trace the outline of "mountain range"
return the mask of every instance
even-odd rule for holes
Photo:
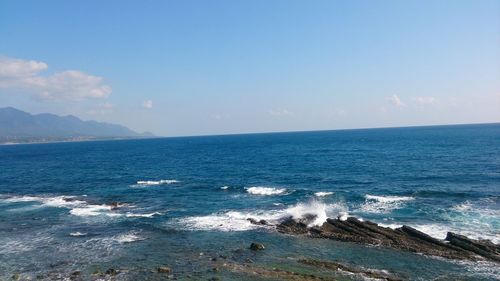
[[[72,115],[64,116],[60,116],[48,113],[37,114],[33,114],[11,107],[0,108],[0,143],[13,142],[36,142],[61,141],[102,139],[135,138],[153,137],[154,135],[150,133],[138,133],[122,125],[112,124],[94,121],[84,121]]]

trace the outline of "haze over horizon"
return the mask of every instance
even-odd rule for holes
[[[0,107],[10,106],[36,114],[45,112],[125,125],[136,131],[149,131],[162,136],[197,135],[281,131],[294,131],[468,123],[492,123],[500,120],[500,1],[361,1],[351,2],[329,1],[259,1],[243,2],[221,1],[185,1],[123,3],[119,1],[64,2],[1,1],[0,10]]]

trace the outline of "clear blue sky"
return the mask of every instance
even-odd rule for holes
[[[273,1],[4,1],[0,1],[0,106],[12,106],[35,113],[73,114],[84,119],[121,123],[139,131],[148,130],[160,135],[186,135],[395,126],[434,124],[500,122],[500,1]]]

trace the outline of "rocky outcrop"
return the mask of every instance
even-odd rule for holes
[[[328,219],[321,227],[307,227],[307,221],[296,221],[290,218],[282,222],[276,226],[279,232],[296,235],[306,235],[317,238],[324,238],[348,242],[353,242],[365,244],[381,246],[395,249],[458,260],[478,260],[485,259],[493,261],[500,262],[500,246],[496,245],[489,241],[482,241],[470,239],[466,237],[449,232],[446,241],[439,240],[413,228],[408,226],[404,226],[400,228],[394,229],[382,227],[373,222],[360,220],[354,217],[350,217],[345,220],[337,219]]]
[[[333,271],[338,271],[345,272],[362,276],[366,278],[378,280],[397,281],[405,280],[401,278],[386,271],[362,268],[341,263],[329,261],[324,261],[312,259],[302,259],[297,261],[306,265],[322,269],[325,269]]]
[[[263,244],[259,243],[251,243],[250,247],[249,248],[254,251],[264,250],[265,248],[265,246]]]

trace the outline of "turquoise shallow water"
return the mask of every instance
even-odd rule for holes
[[[310,239],[279,234],[271,227],[255,226],[246,221],[248,217],[276,222],[287,216],[300,217],[309,213],[318,215],[318,225],[327,217],[352,215],[391,227],[407,224],[442,239],[448,230],[500,243],[500,124],[452,126],[219,136],[0,146],[0,280],[9,279],[16,271],[23,278],[61,279],[76,270],[82,271],[82,278],[91,279],[90,273],[111,267],[121,269],[119,280],[155,280],[163,277],[152,273],[159,265],[168,264],[174,269],[174,278],[199,280],[217,276],[227,280],[254,279],[247,276],[226,271],[213,272],[213,257],[226,256],[235,261],[252,260],[255,265],[296,266],[296,260],[305,257],[339,261],[370,268],[387,270],[413,280],[463,277],[468,280],[492,280],[500,278],[500,270],[491,264],[457,262],[379,248],[332,241]],[[265,243],[266,251],[256,253],[246,249],[253,240]],[[125,203],[117,208],[109,207],[111,202]]]

